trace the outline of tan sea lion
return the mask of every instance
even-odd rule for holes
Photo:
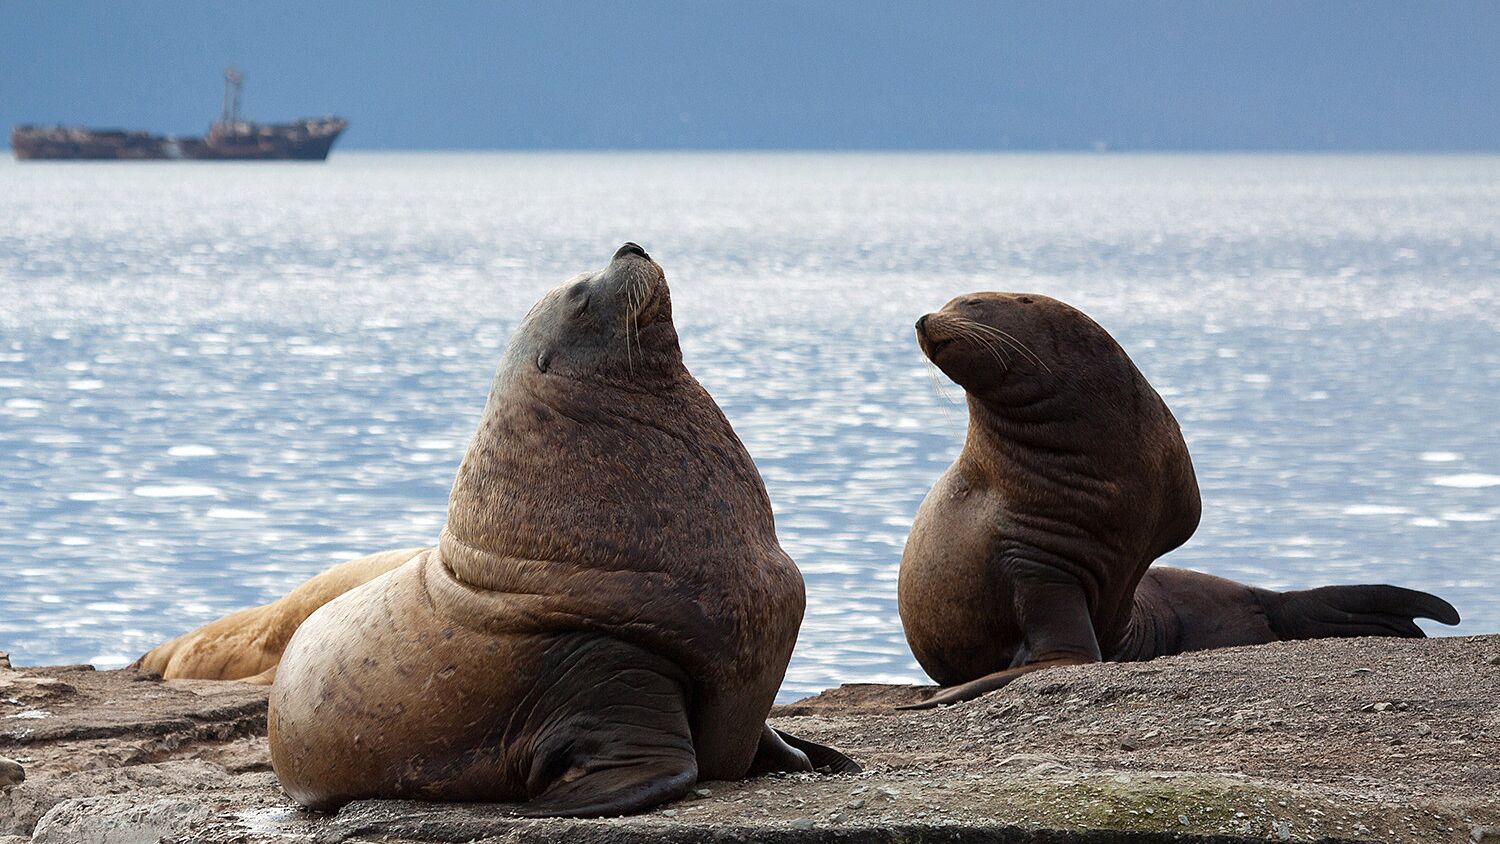
[[[684,795],[698,779],[732,780],[767,771],[859,768],[833,749],[783,736],[764,724],[793,648],[805,603],[801,574],[778,544],[767,494],[754,464],[715,402],[683,365],[664,273],[638,245],[626,243],[603,270],[579,276],[547,294],[523,320],[503,355],[480,425],[460,465],[438,547],[327,604],[302,623],[286,650],[270,696],[269,735],[274,769],[291,797],[323,809],[366,796],[504,802],[503,811],[524,815],[602,816],[635,812]]]
[[[1191,537],[1200,519],[1200,498],[1191,459],[1175,418],[1117,342],[1088,316],[1061,302],[1038,294],[978,293],[957,298],[916,322],[921,351],[966,392],[970,423],[964,449],[920,506],[901,560],[898,585],[899,612],[909,644],[925,672],[947,688],[914,709],[965,700],[1003,686],[1021,674],[1054,665],[1140,660],[1190,650],[1293,639],[1368,635],[1422,637],[1413,616],[1457,624],[1460,617],[1449,603],[1426,593],[1385,585],[1338,586],[1279,593],[1188,570],[1147,566]]]
[[[332,599],[410,560],[424,548],[406,548],[369,555],[331,567],[272,603],[240,610],[175,638],[145,654],[129,667],[155,673],[166,679],[242,680],[249,683],[271,684],[284,649],[299,625],[313,612]]]

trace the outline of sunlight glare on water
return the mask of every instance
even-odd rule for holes
[[[895,603],[896,566],[916,505],[959,449],[966,417],[961,392],[923,363],[911,323],[955,295],[985,288],[1048,293],[1083,308],[1116,336],[1180,418],[1205,496],[1202,527],[1169,562],[1282,589],[1342,582],[1392,582],[1442,593],[1464,613],[1463,634],[1500,629],[1500,157],[740,154],[338,154],[326,165],[0,164],[0,647],[25,664],[85,661],[117,667],[163,640],[230,611],[272,599],[331,563],[379,549],[432,542],[443,521],[447,491],[509,331],[546,288],[605,261],[622,240],[639,241],[667,270],[688,365],[720,403],[758,463],[776,507],[780,537],[808,580],[809,607],[783,700],[845,681],[909,681],[923,677],[904,643]]]

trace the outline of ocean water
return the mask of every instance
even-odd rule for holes
[[[431,543],[442,523],[448,488],[509,331],[546,288],[605,261],[622,240],[640,241],[667,270],[688,366],[718,400],[758,463],[775,506],[781,540],[807,577],[809,606],[783,699],[846,681],[921,680],[899,626],[894,589],[902,543],[920,499],[958,451],[966,419],[960,393],[921,358],[911,323],[956,294],[987,289],[1045,292],[1081,307],[1114,333],[1181,420],[1205,498],[1202,527],[1168,562],[1280,589],[1344,582],[1392,582],[1438,592],[1460,607],[1465,623],[1431,633],[1486,633],[1500,629],[1500,157],[742,154],[338,154],[327,164],[0,164],[0,646],[24,664],[88,661],[117,667],[167,638],[232,610],[272,599],[333,562],[381,548]]]

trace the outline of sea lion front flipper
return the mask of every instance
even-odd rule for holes
[[[1084,591],[1071,577],[1054,567],[1027,562],[1009,563],[1007,573],[1014,584],[1016,617],[1023,631],[1024,641],[1012,667],[942,690],[922,702],[896,707],[902,710],[920,710],[969,700],[1003,687],[1022,675],[1048,667],[1101,662],[1101,655]]]
[[[897,710],[923,710],[970,700],[1003,687],[1022,675],[1041,669],[1058,666],[1088,664],[1099,661],[1076,658],[1060,658],[1051,660],[1036,662],[994,673],[970,682],[942,689],[931,697],[917,703],[897,706]]]
[[[751,777],[780,772],[806,772],[815,771],[834,774],[859,773],[864,769],[859,764],[834,748],[797,737],[765,725],[753,760],[747,776]]]
[[[685,796],[698,779],[698,765],[684,711],[677,706],[675,711],[653,713],[644,724],[631,720],[590,717],[588,713],[559,721],[563,727],[540,743],[528,779],[528,789],[535,795],[514,810],[518,815],[530,817],[607,817],[638,812]]]
[[[690,754],[684,755],[666,755],[624,765],[617,763],[594,766],[574,779],[566,779],[573,771],[556,781],[553,786],[534,799],[515,807],[515,814],[524,817],[612,817],[635,813],[684,797],[696,782],[698,774],[696,759]]]
[[[614,639],[592,639],[565,655],[559,673],[536,702],[526,731],[536,736],[524,782],[528,800],[516,810],[519,815],[535,817],[605,817],[639,812],[685,796],[698,779],[699,769],[684,689],[686,680],[671,662]]]

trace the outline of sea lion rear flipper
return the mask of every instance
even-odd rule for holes
[[[903,710],[919,710],[969,700],[1003,687],[1022,675],[1048,667],[1094,663],[1101,661],[1101,654],[1084,591],[1074,580],[1054,567],[1023,562],[1010,565],[1015,591],[1016,617],[1023,631],[1024,642],[1012,667],[965,683],[949,687],[921,702],[897,707]]]
[[[1284,640],[1363,636],[1387,636],[1420,638],[1426,635],[1412,620],[1417,617],[1429,618],[1451,626],[1460,622],[1460,617],[1456,609],[1446,601],[1429,593],[1388,585],[1340,585],[1281,593],[1265,592],[1259,594],[1272,630]]]
[[[858,773],[863,770],[859,764],[834,748],[797,737],[765,725],[753,761],[746,776],[750,777],[779,772],[804,772],[815,771],[834,774]]]

